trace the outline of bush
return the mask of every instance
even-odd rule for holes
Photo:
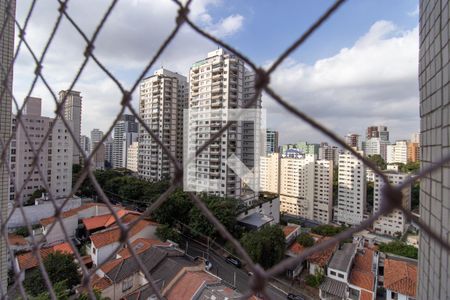
[[[305,279],[305,283],[310,286],[316,288],[322,283],[325,277],[322,271],[320,271],[316,270],[315,275],[309,274],[307,275]]]
[[[330,225],[321,225],[319,226],[313,227],[311,230],[313,233],[324,236],[333,236],[345,230],[346,228],[345,226],[337,227]]]
[[[305,247],[309,247],[313,246],[315,242],[313,237],[310,234],[306,233],[302,233],[298,236],[297,241],[300,245],[301,245]]]
[[[20,227],[16,229],[14,233],[17,235],[23,236],[24,237],[28,237],[30,234],[27,228],[28,227],[22,226],[24,227]]]
[[[407,245],[406,243],[399,241],[392,241],[394,242],[380,244],[379,250],[383,252],[390,253],[397,255],[415,259],[419,258],[418,257],[418,249],[413,246]]]
[[[175,230],[167,225],[160,225],[156,230],[156,234],[160,240],[164,241],[169,240],[178,243],[181,241],[180,234]]]

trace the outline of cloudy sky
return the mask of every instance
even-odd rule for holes
[[[289,57],[272,76],[271,85],[281,96],[341,135],[351,132],[363,134],[368,125],[384,124],[389,127],[393,139],[407,138],[419,128],[419,108],[417,74],[418,40],[418,0],[349,0],[308,42]],[[262,66],[268,67],[333,1],[297,0],[272,1],[266,0],[193,0],[190,16],[198,25],[231,44]],[[177,8],[170,0],[124,0],[119,2],[100,34],[94,49],[95,55],[118,79],[126,89],[130,88],[165,38],[174,27]],[[95,127],[106,131],[120,108],[121,94],[114,82],[91,60],[74,89],[82,92],[83,100],[82,133],[87,134]],[[44,60],[43,74],[55,93],[68,88],[84,58],[85,42],[65,17]],[[162,66],[186,75],[191,64],[205,57],[208,52],[218,47],[197,34],[185,25],[151,72]],[[281,143],[303,140],[318,142],[327,139],[287,112],[264,94],[262,106],[268,110],[268,126],[280,131]],[[58,1],[37,1],[25,38],[37,55],[41,54],[58,16]],[[108,1],[88,0],[71,0],[68,7],[68,13],[88,36],[92,35],[100,19],[109,5]],[[15,66],[14,93],[20,104],[29,92],[35,68],[31,54],[23,46]],[[44,115],[53,116],[54,99],[40,80],[30,95],[43,98]],[[17,15],[19,23],[23,24],[29,7],[28,1],[17,1]],[[132,102],[137,105],[139,96],[135,94]]]

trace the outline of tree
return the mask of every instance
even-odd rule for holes
[[[216,196],[206,195],[202,195],[201,198],[208,208],[214,215],[231,233],[235,232],[236,218],[237,211],[238,205],[238,200],[230,198],[223,198]],[[193,206],[189,213],[189,226],[195,231],[210,237],[217,236],[217,231],[215,227],[204,215],[196,206]]]
[[[174,242],[179,243],[181,239],[180,240],[180,235],[176,230],[171,227],[167,225],[160,225],[156,230],[156,234],[160,240],[164,241],[169,240]]]
[[[302,233],[298,236],[297,241],[300,245],[301,245],[305,247],[309,247],[313,246],[315,242],[313,237],[310,234],[306,233]]]
[[[24,237],[28,237],[30,234],[27,227],[25,226],[23,226],[18,228],[13,232],[17,235],[23,236]]]
[[[406,243],[399,241],[393,241],[389,243],[381,243],[379,247],[379,250],[383,252],[390,253],[401,256],[417,259],[418,255],[418,249],[413,246],[407,245]]]
[[[313,233],[324,236],[333,236],[341,232],[347,228],[345,226],[335,227],[337,226],[327,225],[318,225],[320,226],[313,227],[311,230]]]
[[[325,277],[322,269],[316,269],[315,273],[314,275],[310,274],[307,275],[305,279],[306,284],[312,287],[313,287],[317,288],[323,281]]]
[[[368,158],[371,161],[376,165],[379,169],[384,170],[386,169],[386,163],[382,156],[378,154],[373,154],[375,155],[369,155]]]
[[[401,172],[406,173],[412,173],[414,174],[418,172],[420,168],[420,162],[418,161],[416,162],[409,162],[406,164],[401,164],[400,168],[399,168]]]
[[[411,190],[411,209],[414,210],[419,208],[420,200],[420,182],[417,181],[413,183]]]
[[[111,299],[107,297],[102,297],[101,292],[100,290],[96,289],[94,289],[93,292],[96,300],[107,300]],[[86,300],[91,299],[88,294],[89,293],[82,293],[78,298],[78,300]]]
[[[39,189],[34,191],[30,196],[28,200],[24,205],[34,205],[36,199],[40,198],[42,195],[42,194],[46,192],[46,189],[42,188]]]
[[[187,194],[180,189],[178,189],[173,193],[169,197],[153,214],[154,219],[161,224],[166,224],[172,226],[178,221],[186,224],[190,224],[189,214],[193,206]]]
[[[52,284],[54,285],[64,279],[66,285],[66,289],[70,289],[74,286],[80,283],[81,276],[78,272],[78,266],[74,261],[72,255],[63,253],[59,251],[48,254],[43,260],[43,263]],[[32,295],[37,296],[45,292],[47,288],[43,277],[39,268],[37,268],[30,272],[26,277],[24,281],[24,288]]]
[[[66,280],[64,280],[53,284],[54,293],[57,299],[60,300],[68,300],[69,298],[69,292],[67,288],[67,284]],[[41,293],[35,297],[32,297],[31,300],[49,300],[51,299],[50,295],[48,291],[46,291]]]
[[[245,233],[241,239],[241,243],[254,262],[260,264],[264,269],[268,269],[283,259],[285,250],[285,237],[280,226],[276,225],[271,226],[266,226],[259,230]]]

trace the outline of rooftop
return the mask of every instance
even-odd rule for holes
[[[88,218],[84,218],[82,221],[88,231],[108,227],[116,223],[116,219],[113,214],[106,214],[104,215],[96,216]],[[140,213],[123,209],[121,209],[116,212],[118,218],[122,220],[123,223],[128,223],[136,219],[140,214]]]
[[[396,260],[390,259],[385,259],[384,264],[384,287],[395,292],[412,297],[416,297],[417,275],[417,265],[403,261]]]
[[[169,289],[165,295],[168,300],[191,299],[202,286],[209,283],[215,283],[220,282],[220,279],[204,271],[198,271],[194,272],[188,271],[181,276],[173,286]]]
[[[341,246],[341,248],[336,250],[332,258],[328,267],[337,270],[344,272],[347,272],[350,268],[354,254],[355,254],[357,245],[355,244],[350,243],[346,243]]]
[[[26,270],[31,269],[38,266],[38,257],[31,251],[19,254],[16,256],[20,270]],[[49,247],[43,248],[39,250],[41,258],[43,259],[51,253],[58,251],[69,254],[73,254],[72,248],[70,246],[67,242],[59,244]]]
[[[76,215],[79,212],[85,209],[99,205],[105,205],[101,203],[87,203],[85,204],[80,206],[80,207],[72,209],[66,211],[61,213],[61,218],[68,218],[68,217]],[[40,222],[42,226],[46,226],[55,222],[56,221],[56,217],[52,216],[53,217],[49,217],[41,219]]]
[[[328,277],[327,278],[326,276],[324,281],[320,286],[320,290],[321,290],[327,293],[340,298],[346,298],[347,285],[345,282],[341,282]]]
[[[266,224],[271,223],[269,222],[273,221],[273,217],[270,217],[258,212],[255,212],[238,221],[238,222],[250,227],[257,228],[259,228]]]
[[[370,249],[365,248],[363,253],[358,252],[355,257],[355,263],[352,269],[350,276],[350,283],[357,286],[370,291],[374,291],[375,279],[375,275],[372,271],[372,267],[374,251]]]
[[[9,245],[20,246],[24,246],[28,245],[28,241],[22,236],[14,234],[9,233],[8,236]]]
[[[297,226],[291,225],[287,225],[289,226],[284,226],[283,228],[283,232],[285,236],[286,237],[290,236],[289,235],[300,227],[298,224]]]

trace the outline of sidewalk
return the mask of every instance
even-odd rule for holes
[[[276,277],[273,277],[270,283],[275,287],[279,288],[288,293],[292,293],[298,295],[302,297],[306,300],[313,300],[320,299],[318,289],[307,286],[304,282],[300,282],[297,280],[292,281],[280,276]]]

